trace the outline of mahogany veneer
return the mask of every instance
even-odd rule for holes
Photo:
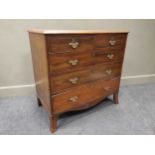
[[[76,30],[30,30],[29,33],[32,55],[36,85],[37,96],[38,100],[38,105],[41,106],[42,105],[47,111],[49,115],[51,123],[51,132],[55,132],[57,127],[57,120],[60,114],[70,111],[84,109],[88,108],[95,105],[108,96],[113,94],[113,99],[116,104],[118,103],[118,96],[120,80],[125,48],[128,31],[104,31],[94,30],[90,31],[88,30],[84,31]]]

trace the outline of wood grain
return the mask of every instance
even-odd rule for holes
[[[57,122],[59,115],[63,113],[68,111],[79,110],[89,108],[97,104],[106,97],[113,94],[113,100],[117,105],[118,101],[119,88],[123,62],[126,43],[127,35],[128,32],[123,30],[119,31],[99,30],[38,30],[30,30],[29,33],[31,47],[35,78],[37,94],[39,106],[43,106],[47,111],[49,115],[50,119],[51,126],[50,128],[52,133],[56,131],[57,127]]]
[[[66,90],[64,89],[66,89],[78,86],[82,84],[84,84],[90,82],[95,81],[99,79],[110,79],[118,77],[120,77],[121,73],[121,63],[116,63],[112,64],[102,64],[93,66],[93,67],[78,71],[76,71],[69,73],[64,74],[57,76],[52,77],[50,78],[51,82],[51,87],[53,88],[52,90],[52,94],[60,93],[61,92]],[[77,83],[74,83],[70,82],[70,79],[77,79]],[[106,72],[110,70],[112,72],[109,74]]]
[[[71,89],[60,94],[56,95],[53,96],[53,106],[54,112],[55,114],[65,112],[77,107],[77,108],[87,103],[87,102],[91,102],[91,101],[99,99],[112,94],[113,93],[118,89],[119,84],[119,80],[115,79],[117,80],[100,80],[93,82],[90,84],[86,84],[76,88]],[[75,97],[76,95],[78,98],[76,102],[72,102],[69,100],[71,97]],[[110,90],[105,90],[108,89]]]
[[[130,33],[126,30],[121,29],[123,30],[111,30],[113,29],[105,30],[102,29],[98,30],[51,30],[37,29],[32,29],[27,31],[30,31],[28,32],[40,34],[40,33],[42,34],[46,34],[44,35],[49,34],[95,34],[110,33]]]
[[[49,35],[45,38],[47,38],[47,42],[48,52],[54,53],[58,53],[73,52],[91,51],[94,47],[93,41],[94,43],[94,39],[93,35],[80,35],[76,34],[77,35]],[[76,48],[71,48],[73,47],[68,44],[72,42],[72,40],[76,41],[78,43],[78,47]]]
[[[95,38],[95,45],[101,47],[110,46],[108,47],[116,49],[118,45],[120,45],[124,46],[126,41],[125,38],[126,40],[126,34],[122,33],[123,34],[116,33],[118,34],[114,34],[110,33],[112,34],[104,34],[96,35]],[[112,46],[113,45],[110,45],[109,41],[112,40],[116,41],[116,44]]]
[[[50,89],[49,84],[50,86],[48,73],[49,75],[48,68],[47,56],[46,49],[45,36],[41,34],[39,34],[29,33],[30,42],[32,54],[33,63],[36,86],[37,95],[42,104],[49,114],[50,116],[51,114],[51,106],[50,93]]]
[[[123,57],[124,53],[123,50],[117,51],[105,51],[101,49],[97,49],[92,52],[87,52],[73,53],[75,52],[56,54],[49,54],[49,61],[50,67],[49,65],[50,70],[50,74],[53,75],[59,75],[63,74],[67,72],[79,71],[80,70],[86,69],[89,67],[102,63],[111,63],[123,61]],[[73,66],[67,62],[71,61],[69,60],[78,60],[78,61],[77,65]],[[111,55],[112,53],[113,57],[111,60],[108,56],[109,54]]]

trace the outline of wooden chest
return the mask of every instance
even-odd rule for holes
[[[43,106],[47,111],[49,115],[51,123],[51,132],[55,132],[57,127],[57,120],[60,114],[70,111],[77,110],[85,109],[95,105],[101,101],[106,97],[113,94],[114,103],[118,104],[118,96],[121,73],[124,55],[127,36],[128,32],[126,31],[106,31],[92,30],[94,31],[67,30],[61,31],[63,30],[30,30],[29,33],[33,62],[35,79],[36,83],[36,88],[38,100],[38,104]]]

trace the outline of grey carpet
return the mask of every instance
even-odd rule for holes
[[[107,99],[100,104],[90,109],[84,111],[68,113],[61,116],[58,122],[58,128],[55,134],[64,135],[62,134],[69,135],[77,134],[80,135],[88,135],[92,134],[99,135],[107,135],[115,134],[119,135],[130,134],[155,134],[155,84],[145,84],[143,85],[125,86],[120,89],[119,99],[120,103],[116,106],[110,99],[112,98]],[[18,97],[0,98],[0,135],[21,135],[40,134],[38,135],[47,134],[51,134],[49,130],[49,121],[48,116],[44,109],[37,106],[36,99],[34,96],[29,97]]]

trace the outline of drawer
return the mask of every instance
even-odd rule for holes
[[[102,49],[96,49],[98,50],[94,50],[92,56],[93,56],[93,60],[94,64],[103,63],[112,63],[118,61],[122,62],[123,61],[124,53],[122,50],[113,50],[105,51]]]
[[[126,39],[126,36],[127,38],[126,34],[99,34],[101,35],[96,35],[94,42],[97,48],[98,47],[102,47],[103,48],[104,46],[105,50],[110,49],[123,49],[124,51]]]
[[[115,63],[113,64],[102,64],[94,66],[89,69],[82,70],[80,71],[76,71],[71,73],[67,73],[63,75],[56,76],[51,78],[51,82],[52,94],[58,93],[65,90],[66,89],[70,88],[93,81],[100,79],[111,79],[116,77],[120,77],[121,73],[121,68],[122,64],[120,63]]]
[[[123,51],[113,51],[105,52],[101,50],[100,50],[95,51],[91,53],[87,52],[83,53],[69,53],[59,54],[61,53],[53,54],[49,54],[49,58],[50,74],[53,75],[58,75],[63,74],[67,72],[78,71],[78,70],[82,70],[85,68],[90,67],[95,64],[104,63],[113,63],[118,61],[121,62],[123,61],[123,57],[124,53]]]
[[[88,52],[92,50],[94,46],[93,42],[94,40],[94,36],[92,35],[67,35],[63,34],[65,35],[57,35],[47,36],[47,42],[48,52],[56,53],[73,52],[79,52],[84,51],[82,52],[86,51]]]
[[[91,54],[92,53],[86,52],[78,53],[74,53],[70,52],[72,53],[67,53],[59,54],[61,53],[54,54],[50,54],[49,57],[50,71],[52,75],[56,75],[71,71],[78,70],[82,69],[93,64],[93,58]]]
[[[101,99],[107,96],[112,94],[118,90],[119,84],[120,79],[115,79],[113,80],[99,80],[95,82],[89,83],[91,84],[86,84],[78,87],[74,89],[74,88],[67,91],[63,93],[53,96],[52,95],[53,110],[55,114],[64,112],[69,111],[75,108],[79,108],[88,104],[93,101]]]

